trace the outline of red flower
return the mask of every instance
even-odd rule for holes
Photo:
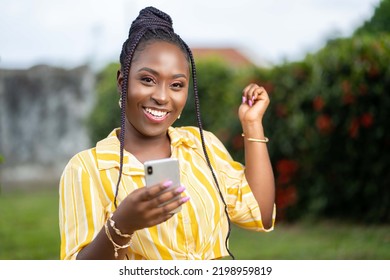
[[[343,94],[342,100],[344,104],[350,104],[354,103],[355,99],[355,98],[352,93],[351,86],[350,82],[348,80],[344,80],[341,85]]]
[[[359,130],[359,120],[356,118],[354,118],[351,123],[348,130],[349,134],[350,137],[352,138],[356,138],[358,134]]]
[[[350,93],[345,93],[343,94],[343,98],[342,100],[344,104],[351,104],[355,102],[355,96],[354,96]]]
[[[314,110],[318,112],[322,110],[325,104],[325,103],[322,97],[320,96],[316,96],[313,101],[313,106]]]
[[[277,207],[283,209],[289,206],[294,205],[297,201],[297,197],[298,197],[296,188],[293,184],[283,188],[280,188],[280,187],[276,189],[276,203]]]
[[[316,120],[316,124],[317,128],[321,134],[328,134],[332,131],[333,127],[332,119],[331,119],[329,115],[323,114],[319,116],[318,116]]]
[[[277,162],[276,166],[276,170],[278,174],[277,181],[278,184],[285,184],[289,183],[291,179],[294,175],[298,169],[298,164],[295,160],[282,159]]]
[[[363,127],[368,128],[372,126],[374,119],[373,121],[373,117],[371,113],[367,113],[363,114],[360,118],[360,122]]]
[[[298,167],[298,163],[294,160],[284,159],[282,159],[277,162],[276,167],[277,172],[281,174],[293,174],[297,171]]]

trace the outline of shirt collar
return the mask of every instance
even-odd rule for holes
[[[97,164],[99,170],[105,170],[113,168],[117,168],[119,171],[120,165],[120,144],[119,140],[117,136],[117,132],[119,132],[119,128],[116,128],[105,138],[96,144]],[[130,175],[144,175],[144,167],[142,163],[137,160],[134,155],[124,150],[123,165],[123,173]],[[194,141],[188,137],[186,133],[181,133],[181,130],[172,127],[168,127],[168,132],[171,142],[172,149],[176,149],[182,145],[192,148],[196,148]]]
[[[117,132],[120,132],[118,128],[112,131],[108,136],[108,137],[98,142],[96,146],[97,161],[98,169],[101,170],[105,170],[113,168],[117,168],[119,171],[120,165],[120,143],[117,137]],[[123,165],[123,174],[134,175],[144,175],[144,171],[143,166],[133,155],[124,150]]]
[[[188,133],[183,133],[183,131],[177,128],[171,127],[168,128],[168,133],[171,140],[171,146],[175,148],[181,146],[179,145],[184,145],[191,148],[196,149],[197,147],[193,140],[187,136]]]

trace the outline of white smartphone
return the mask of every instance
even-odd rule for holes
[[[162,182],[169,180],[173,182],[171,187],[167,189],[175,188],[180,186],[180,172],[178,159],[174,158],[166,158],[162,159],[152,160],[144,162],[145,174],[145,178],[146,188]],[[178,213],[181,209],[181,205],[179,207],[172,211],[172,213]]]

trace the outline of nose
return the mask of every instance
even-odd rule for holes
[[[163,105],[168,103],[169,101],[169,89],[168,87],[164,85],[160,85],[152,95],[151,98],[159,105]]]

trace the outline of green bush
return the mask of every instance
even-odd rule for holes
[[[308,56],[304,61],[276,67],[269,72],[259,71],[256,77],[260,83],[268,85],[271,93],[271,102],[268,121],[270,128],[267,132],[271,140],[269,146],[277,181],[277,200],[280,218],[298,218],[306,215],[348,218],[371,222],[390,222],[390,175],[389,171],[390,153],[389,117],[390,97],[388,93],[390,89],[390,36],[380,37],[361,36],[356,38],[334,40],[316,54]]]
[[[316,155],[307,164],[302,166],[302,173],[310,174],[310,180],[305,180],[306,186],[301,181],[303,188],[313,188],[314,193],[310,198],[310,208],[328,216],[351,217],[367,221],[373,221],[390,222],[390,176],[389,172],[390,152],[389,122],[390,98],[389,94],[390,86],[390,36],[375,37],[361,36],[350,39],[338,40],[331,43],[324,49],[314,56],[307,59],[313,66],[313,76],[308,86],[307,99],[301,103],[301,109],[307,108],[306,118],[310,123],[309,127],[302,128],[301,132],[314,134],[317,145],[310,141],[306,148],[310,153]],[[305,179],[309,179],[307,175],[303,175]]]

